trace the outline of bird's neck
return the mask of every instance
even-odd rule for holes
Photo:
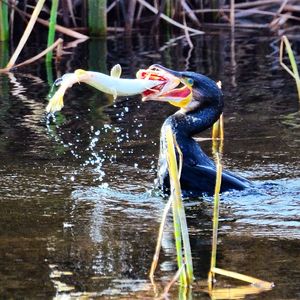
[[[171,116],[166,119],[161,129],[160,154],[158,168],[158,177],[161,183],[166,174],[168,173],[167,168],[167,157],[166,134],[166,130],[168,126],[171,126],[172,130],[175,135],[177,143],[183,155],[185,163],[192,165],[200,164],[205,165],[211,165],[214,163],[205,154],[201,149],[200,145],[191,137],[212,126],[218,119],[222,111],[222,108],[214,107],[207,107],[200,110],[186,113],[180,111]]]
[[[164,123],[163,127],[170,125],[175,135],[178,140],[182,139],[189,138],[207,129],[213,125],[218,119],[222,113],[222,109],[216,106],[209,106],[211,107],[202,108],[198,110],[190,112],[186,112],[180,111],[177,112],[173,115],[166,119],[165,123]]]

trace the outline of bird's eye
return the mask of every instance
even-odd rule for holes
[[[191,78],[188,78],[187,81],[188,84],[192,86],[194,82],[195,81]]]

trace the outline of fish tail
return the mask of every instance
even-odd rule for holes
[[[63,98],[64,94],[59,89],[53,96],[50,100],[46,108],[47,113],[56,113],[54,112],[59,111],[63,108],[64,104]]]

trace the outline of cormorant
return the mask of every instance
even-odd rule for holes
[[[183,197],[198,196],[205,194],[213,195],[216,179],[216,170],[215,163],[204,153],[199,145],[193,138],[193,136],[212,126],[219,118],[223,110],[223,95],[220,89],[215,82],[204,75],[189,71],[181,72],[171,70],[156,64],[148,68],[157,74],[166,74],[167,77],[172,79],[165,87],[163,83],[157,90],[148,91],[143,94],[143,101],[150,100],[168,102],[180,108],[176,113],[168,117],[163,124],[161,130],[159,163],[158,166],[158,179],[159,185],[167,194],[169,187],[169,179],[166,155],[166,143],[165,134],[167,126],[171,126],[172,130],[175,135],[177,143],[181,150],[183,158],[183,163],[180,181]],[[221,192],[234,189],[241,190],[251,185],[249,181],[228,171],[222,171],[222,179]],[[146,77],[147,71],[145,74],[140,77]]]

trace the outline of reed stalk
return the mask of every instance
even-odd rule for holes
[[[165,12],[166,16],[169,16],[167,17],[172,18],[172,12],[173,4],[172,2],[174,1],[170,0],[166,0],[165,3]]]
[[[221,114],[220,118],[214,123],[212,131],[212,139],[218,139],[223,140],[224,138],[224,125],[223,114]]]
[[[59,0],[52,0],[52,4],[51,9],[49,27],[48,34],[48,38],[47,47],[49,47],[54,43],[55,35],[55,29],[57,16],[57,12]],[[48,63],[52,61],[53,55],[53,50],[52,50],[48,52],[46,56],[46,62]]]
[[[60,37],[57,41],[41,52],[33,57],[23,62],[13,66],[15,67],[13,68],[17,68],[26,65],[30,64],[36,61],[45,55],[50,51],[54,51],[52,50],[56,48],[58,49],[63,42],[63,41]]]
[[[299,102],[300,100],[300,80],[299,73],[296,60],[292,49],[289,41],[287,37],[286,36],[282,36],[281,40],[280,49],[280,63],[283,68],[294,78],[296,83],[298,94]],[[283,59],[284,45],[288,55],[291,67],[292,67],[292,71],[283,61]]]
[[[6,65],[9,57],[9,45],[7,41],[6,42],[2,42],[0,45],[0,70]]]
[[[208,282],[210,287],[211,287],[214,280],[214,274],[213,270],[216,266],[217,245],[218,231],[219,209],[219,196],[221,187],[222,173],[222,165],[220,159],[220,157],[218,151],[215,155],[216,159],[216,165],[217,171],[215,188],[214,195],[214,201],[213,222],[213,230],[212,245],[211,262],[211,266],[208,278]]]
[[[235,272],[214,267],[211,269],[214,273],[225,276],[239,280],[250,283],[259,287],[267,290],[272,288],[273,286],[274,288],[274,283],[272,282],[264,281],[251,276],[246,275]]]
[[[235,30],[235,0],[230,0],[230,17],[231,33],[233,34]]]
[[[149,276],[151,280],[152,281],[153,281],[154,273],[156,269],[158,263],[162,240],[165,223],[166,223],[167,215],[171,206],[172,202],[172,198],[170,197],[164,209],[161,222],[160,225],[158,237],[155,252],[155,254],[154,254],[152,263]]]
[[[63,34],[68,35],[76,39],[80,39],[85,40],[89,38],[88,36],[75,31],[68,28],[64,27],[60,25],[56,25],[55,27],[56,31],[60,32]],[[31,17],[31,15],[19,9],[15,6],[13,6],[13,9],[17,11],[20,15],[28,17]],[[37,18],[36,22],[44,26],[50,27],[49,26],[49,22],[43,19],[39,18]]]
[[[219,209],[219,196],[221,187],[222,175],[222,166],[221,162],[220,155],[223,151],[224,129],[224,125],[223,114],[221,114],[220,118],[214,123],[212,131],[212,142],[213,154],[215,159],[216,165],[216,179],[214,195],[213,225],[212,249],[211,258],[211,266],[208,277],[208,283],[211,290],[214,279],[214,272],[212,271],[216,266],[217,245],[218,231]],[[219,82],[217,84],[221,89],[221,83]],[[218,143],[219,140],[219,145]]]
[[[178,269],[182,269],[182,264],[185,263],[185,268],[180,274],[180,281],[182,285],[187,286],[192,285],[193,281],[193,266],[192,259],[191,250],[188,231],[185,213],[181,194],[181,190],[179,178],[179,173],[182,172],[178,170],[177,161],[176,157],[175,150],[176,141],[173,135],[171,127],[167,127],[166,134],[168,157],[168,168],[169,172],[170,180],[171,197],[173,198],[173,211],[174,229],[176,245],[177,255]],[[184,260],[183,262],[182,251],[184,254]],[[182,162],[179,163],[182,165]]]
[[[167,286],[164,289],[163,295],[159,298],[162,299],[167,299],[170,288],[174,285],[179,278],[181,273],[184,269],[185,265],[183,264],[181,268],[177,270],[176,274],[174,276]]]
[[[137,0],[139,3],[155,14],[157,14],[163,19],[169,23],[175,26],[184,30],[186,29],[187,30],[194,33],[199,34],[204,34],[204,32],[184,25],[174,20],[166,15],[162,13],[159,14],[159,13],[159,10],[153,6],[148,3],[147,1],[143,0]]]
[[[125,30],[130,33],[131,33],[133,24],[134,22],[134,17],[137,4],[137,0],[131,0],[130,2],[129,0],[127,15],[125,22]]]
[[[210,270],[208,276],[208,290],[211,295],[218,292],[213,289],[213,285],[215,278],[215,274],[218,274],[229,277],[244,281],[255,285],[261,289],[266,290],[270,289],[275,285],[271,282],[265,281],[252,277],[235,272],[229,271],[222,269],[216,267],[217,255],[218,230],[219,216],[220,194],[222,179],[222,166],[221,162],[222,144],[224,136],[223,120],[223,116],[221,115],[220,119],[213,125],[217,124],[213,131],[213,153],[216,163],[216,179],[214,195],[213,225],[212,247],[211,258],[211,263]],[[218,148],[214,142],[219,136],[220,144]],[[216,131],[214,134],[214,130]]]
[[[7,65],[4,71],[7,71],[11,69],[14,65],[27,40],[35,24],[39,14],[42,9],[45,2],[45,0],[38,0],[38,1],[33,12],[25,30],[17,47],[15,51]]]
[[[8,6],[5,2],[0,0],[0,41],[5,41],[9,39],[9,32],[8,15]]]
[[[185,268],[183,267],[184,263],[183,257],[182,246],[181,228],[180,223],[180,219],[178,213],[178,208],[175,203],[175,198],[173,195],[171,196],[172,202],[173,221],[174,231],[175,242],[177,257],[177,261],[178,269],[182,270],[179,277],[180,283],[180,285],[184,286],[188,286],[187,276]]]
[[[106,35],[107,31],[107,13],[106,15],[107,0],[88,0],[88,21],[89,31],[91,36],[102,36]]]

